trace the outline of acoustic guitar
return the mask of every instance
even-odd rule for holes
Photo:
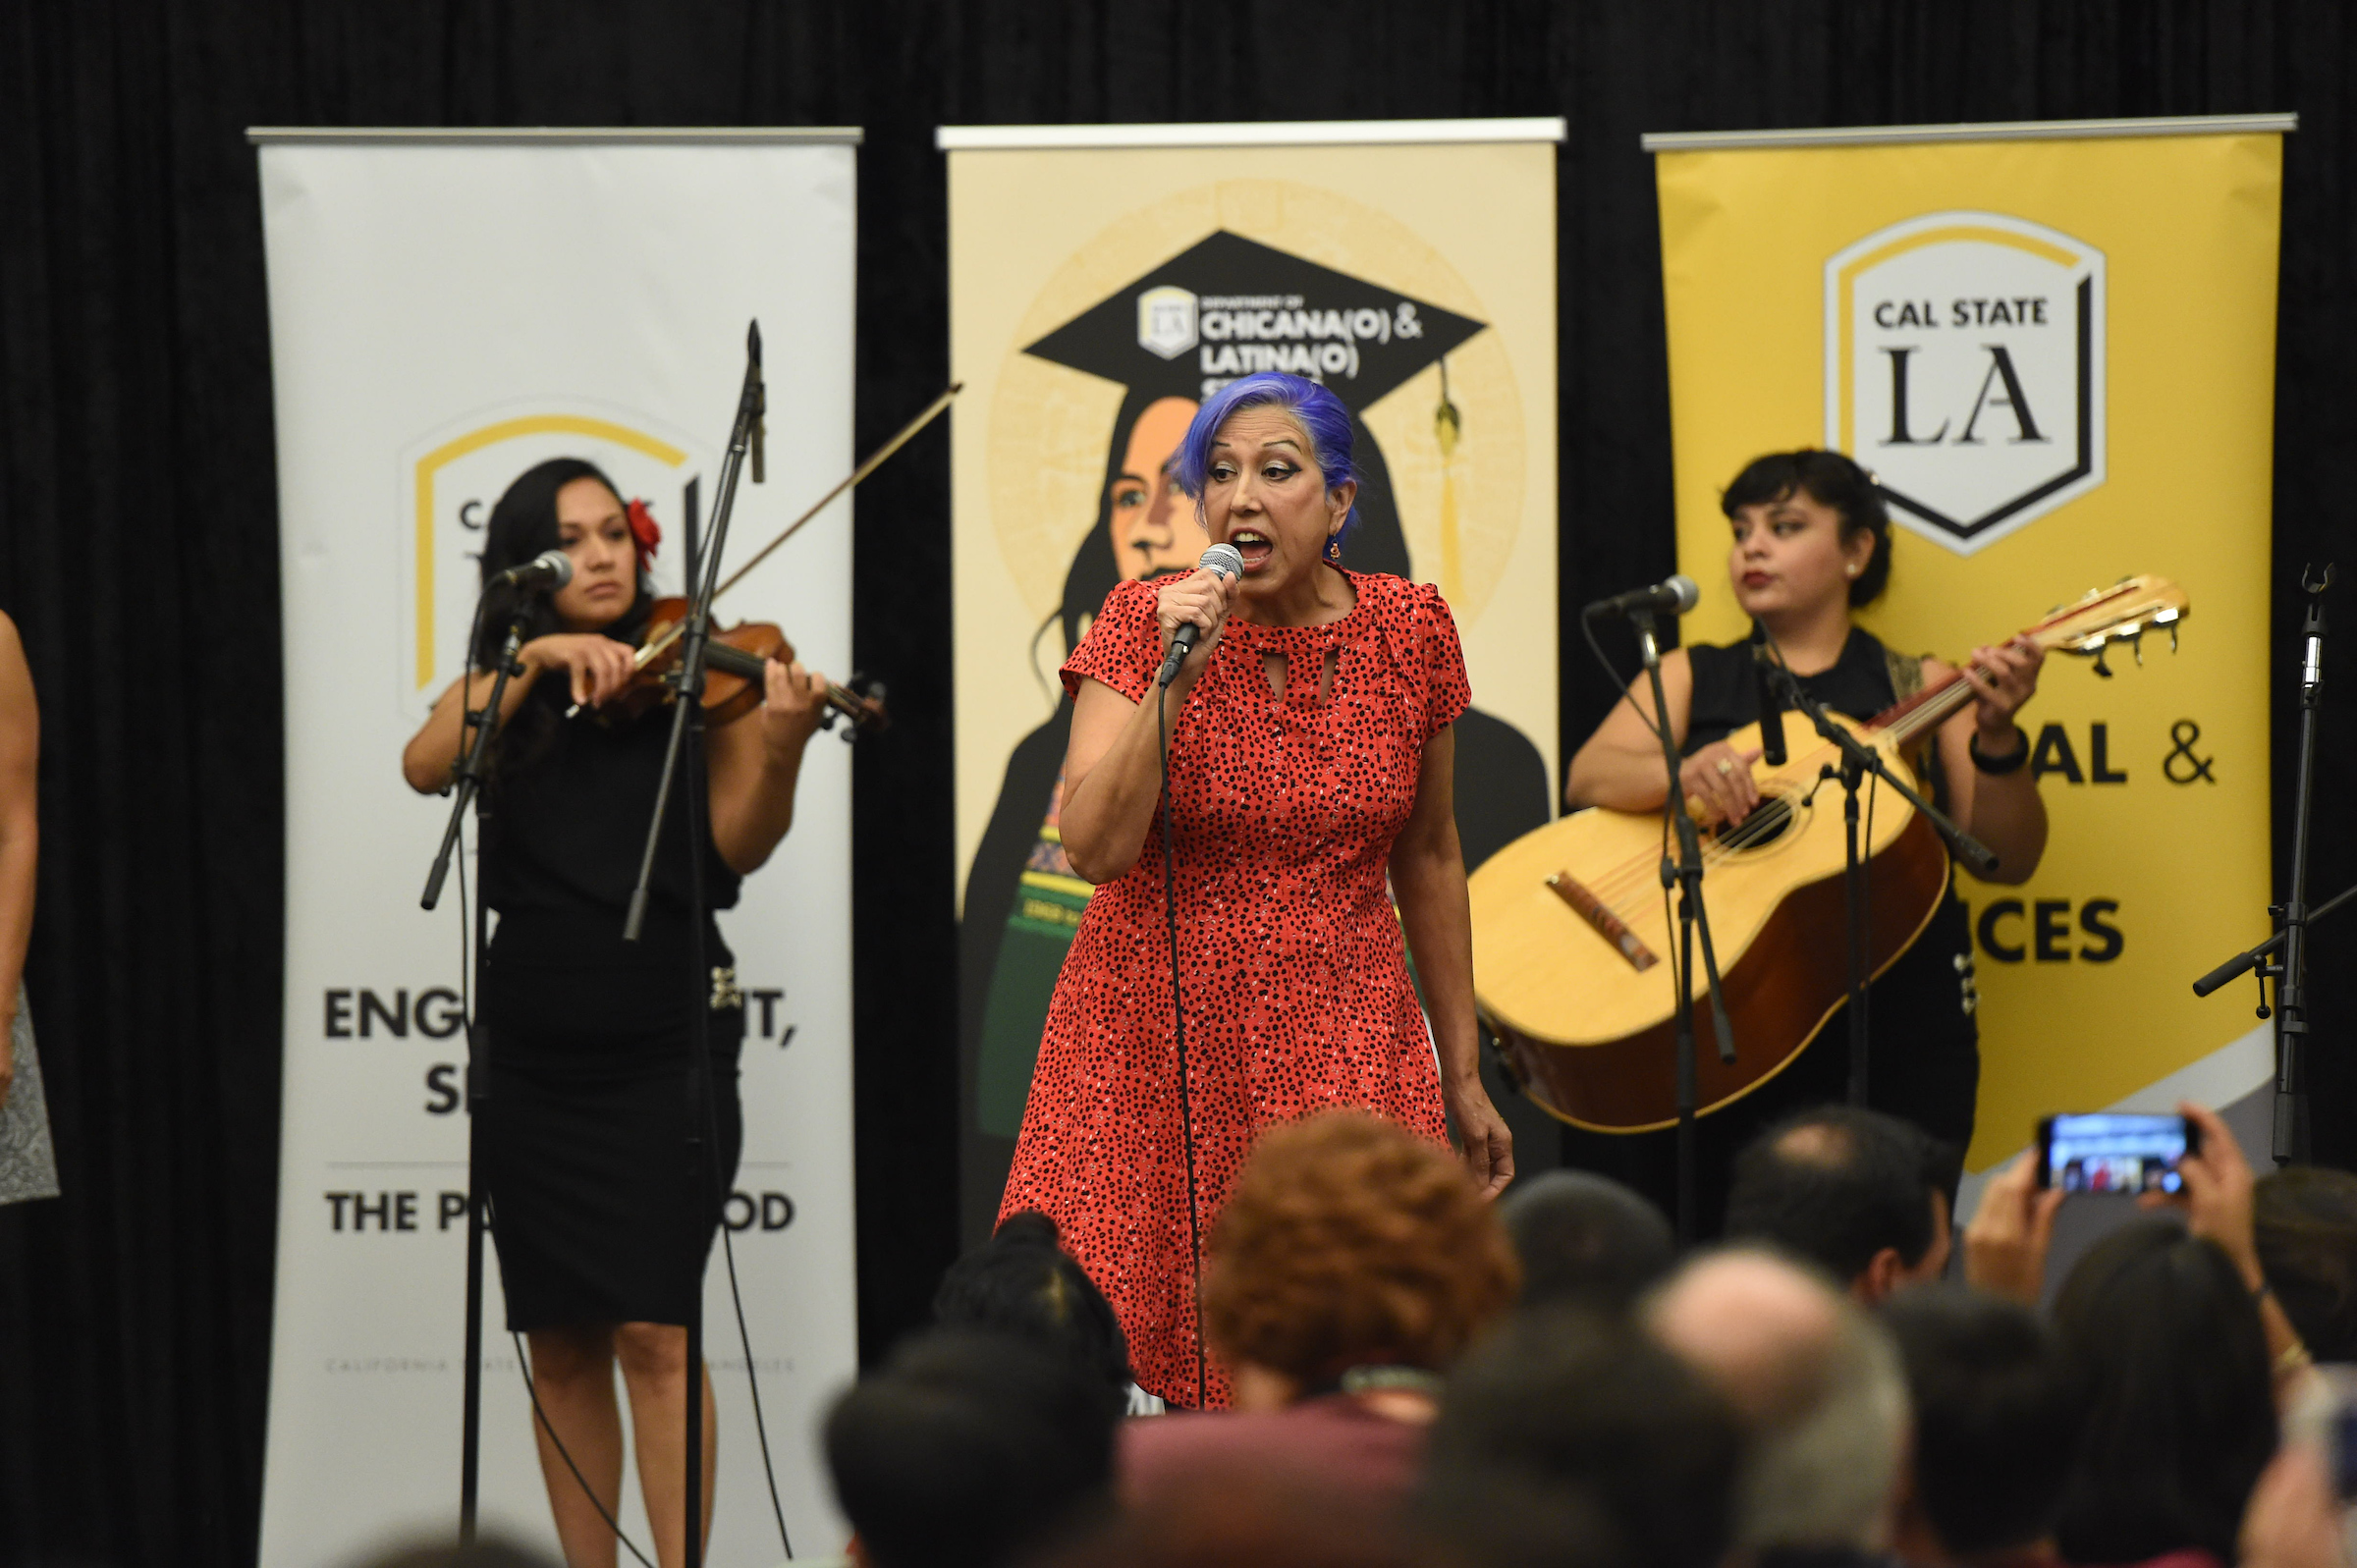
[[[1659,872],[1668,839],[1663,816],[1591,808],[1567,815],[1503,847],[1469,878],[1477,1007],[1525,1094],[1558,1118],[1591,1130],[1635,1133],[1675,1123],[1674,924]],[[1842,789],[1825,775],[1837,754],[1800,716],[1786,715],[1787,762],[1752,764],[1762,801],[1741,823],[1704,833],[1705,893],[1737,1059],[1724,1064],[1713,1041],[1701,963],[1688,976],[1698,1008],[1700,1110],[1720,1109],[1782,1070],[1847,997]],[[1925,930],[1947,889],[1949,858],[1934,828],[1891,789],[1873,797],[1868,837],[1869,960],[1879,977]],[[2140,640],[2147,629],[2167,628],[2172,648],[2188,600],[2172,582],[2139,575],[2056,610],[2020,634],[2043,648],[2092,656],[2108,677],[2107,645]],[[1909,752],[1926,748],[1937,726],[1975,700],[1971,684],[1951,674],[1863,725],[1843,723],[1910,781]],[[1760,746],[1756,723],[1726,737],[1738,752]]]

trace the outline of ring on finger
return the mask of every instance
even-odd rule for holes
[[[1734,765],[1731,760],[1724,757],[1717,761],[1716,770],[1723,777],[1730,777],[1735,771]]]

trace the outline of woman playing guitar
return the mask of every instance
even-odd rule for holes
[[[1951,671],[1941,659],[1895,656],[1850,617],[1880,593],[1889,576],[1890,516],[1872,476],[1840,453],[1804,450],[1756,458],[1728,485],[1722,502],[1732,528],[1728,573],[1735,600],[1774,643],[1806,691],[1837,712],[1863,721]],[[1970,939],[1965,909],[1951,889],[1928,929],[1871,987],[1869,1091],[1874,1107],[1908,1118],[1960,1151],[1971,1135],[1979,1067]],[[2034,692],[2044,650],[2020,638],[1977,650],[1963,675],[1977,700],[1936,730],[1936,757],[1913,758],[1935,802],[1997,854],[2003,883],[2026,882],[2042,857],[2048,826],[2015,715]],[[1759,751],[1736,751],[1722,737],[1759,719],[1751,645],[1686,647],[1663,654],[1661,671],[1671,731],[1681,752],[1680,792],[1702,806],[1706,825],[1732,826],[1761,802],[1751,766]],[[1640,678],[1577,752],[1568,771],[1566,805],[1639,812],[1662,810],[1667,794],[1659,743],[1646,728],[1654,709],[1648,682]],[[1753,1132],[1790,1109],[1842,1097],[1846,1065],[1846,1020],[1836,1013],[1789,1068],[1701,1124],[1701,1191],[1723,1194],[1725,1163]],[[1645,1166],[1667,1159],[1668,1133],[1609,1139],[1573,1130],[1574,1162],[1620,1168],[1647,1187]]]

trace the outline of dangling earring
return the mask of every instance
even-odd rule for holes
[[[1324,560],[1329,563],[1339,565],[1342,559],[1342,546],[1340,533],[1330,534],[1324,550]]]

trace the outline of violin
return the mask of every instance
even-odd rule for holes
[[[743,622],[729,627],[714,627],[706,646],[706,676],[701,707],[708,726],[727,726],[758,708],[765,698],[765,668],[770,661],[792,662],[795,652],[780,626],[771,622]],[[682,597],[663,597],[654,602],[636,658],[633,678],[602,706],[605,710],[632,720],[676,697],[688,601]],[[850,722],[846,740],[860,732],[878,732],[890,726],[881,686],[870,680],[857,689],[829,681],[824,697],[829,711],[821,720],[822,729],[831,729],[838,715]]]
[[[765,698],[765,666],[770,660],[791,661],[795,652],[779,625],[746,621],[729,628],[713,627],[706,645],[706,675],[702,705],[707,724],[727,725],[759,707]],[[602,707],[633,719],[676,697],[681,638],[688,606],[685,597],[656,599],[635,659],[633,678]],[[857,485],[949,406],[963,387],[955,383],[714,589],[714,597],[725,593],[838,498]],[[854,677],[854,687],[828,682],[820,728],[831,729],[838,715],[850,721],[844,740],[890,727],[881,683]]]

